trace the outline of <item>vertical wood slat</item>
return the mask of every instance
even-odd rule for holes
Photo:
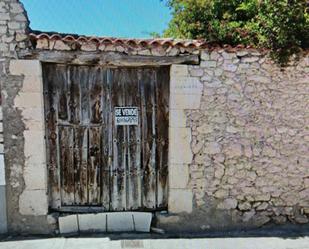
[[[89,109],[90,117],[90,123],[93,124],[101,124],[102,122],[102,87],[103,89],[101,78],[102,80],[101,71],[97,69],[99,68],[93,67],[88,69],[89,87],[90,90],[89,93],[90,111]]]
[[[79,124],[80,122],[80,105],[81,107],[80,99],[81,101],[80,94],[80,86],[79,81],[83,79],[83,77],[79,78],[74,75],[72,76],[72,72],[71,68],[73,68],[73,73],[75,69],[76,71],[76,67],[72,66],[74,67],[70,67],[67,71],[67,75],[68,89],[69,89],[67,93],[69,96],[69,104],[68,108],[69,112],[69,123],[72,124]]]
[[[141,207],[141,188],[140,165],[141,161],[140,159],[141,155],[140,132],[140,116],[139,118],[139,125],[128,126],[126,127],[127,147],[127,194],[126,192],[127,200],[127,210],[135,210]],[[139,107],[140,101],[139,81],[138,80],[137,70],[132,69],[128,69],[127,77],[125,77],[125,106]]]
[[[156,96],[157,110],[156,114],[157,136],[157,150],[156,154],[157,176],[157,208],[163,208],[167,206],[168,201],[167,197],[168,197],[168,143],[168,131],[169,109],[169,77],[168,68],[161,68],[156,71],[157,76],[156,83]]]
[[[73,135],[74,129],[68,126],[59,126],[59,148],[60,158],[61,180],[61,189],[62,205],[73,205],[74,203],[74,175],[73,151],[73,146],[74,138],[73,140],[74,133]]]
[[[156,185],[155,168],[155,129],[154,125],[155,125],[153,118],[155,105],[154,100],[154,89],[155,85],[153,78],[153,71],[150,69],[146,69],[144,76],[142,79],[141,89],[141,93],[142,131],[142,135],[143,147],[142,151],[143,163],[143,202],[143,207],[147,209],[151,209],[155,208],[156,204],[156,193],[155,189]]]
[[[112,117],[111,102],[111,88],[110,83],[109,74],[107,69],[99,69],[99,82],[102,86],[101,107],[102,105],[102,120],[103,126],[102,133],[101,138],[102,136],[102,171],[101,178],[102,176],[101,183],[102,183],[101,187],[102,205],[104,210],[106,211],[110,210],[110,174],[109,176],[110,170],[110,158],[111,152],[110,141],[112,141],[112,134],[110,121]]]
[[[75,130],[74,144],[75,144],[74,150],[75,176],[75,205],[86,205],[89,203],[88,196],[88,164],[89,158],[88,149],[89,151],[88,143],[88,139],[89,109],[89,78],[88,67],[83,67],[69,66],[69,75],[71,84],[74,85],[71,89],[78,89],[79,94],[73,94],[75,97],[75,103],[78,107],[74,114],[80,118],[74,120],[78,122],[79,125],[74,128]]]
[[[102,159],[101,157],[102,153],[101,149],[102,141],[102,131],[101,127],[94,127],[93,125],[102,123],[102,106],[101,102],[102,90],[102,86],[98,80],[100,77],[99,73],[96,67],[87,67],[87,77],[89,88],[89,110],[90,124],[93,126],[89,128],[89,151],[88,180],[88,201],[94,205],[98,205],[101,204],[101,187]]]
[[[101,127],[93,127],[89,129],[89,150],[88,155],[89,153],[88,168],[88,202],[92,204],[93,205],[97,205],[101,204],[101,149],[101,137],[102,131]]]
[[[54,84],[56,88],[56,92],[53,93],[57,95],[57,121],[60,123],[65,123],[68,121],[69,117],[69,98],[68,94],[67,94],[69,90],[68,79],[67,67],[63,65],[57,65],[55,68],[55,76],[54,74],[55,80],[51,83]]]
[[[88,125],[90,122],[90,95],[89,91],[90,87],[90,80],[88,67],[81,67],[71,66],[71,77],[78,86],[79,84],[80,94],[80,124],[84,125]]]
[[[116,126],[113,119],[113,164],[111,178],[111,209],[117,211],[126,209],[126,193],[125,189],[126,181],[125,173],[126,165],[126,145],[125,130],[125,126]],[[115,106],[125,106],[124,93],[125,89],[123,87],[122,77],[122,72],[120,69],[116,69],[113,71],[112,92],[112,105],[113,111]]]
[[[49,187],[48,189],[50,206],[55,209],[61,207],[60,185],[59,172],[60,174],[57,152],[58,144],[56,119],[57,121],[57,111],[56,113],[58,103],[57,99],[56,88],[54,84],[52,84],[54,78],[55,72],[55,66],[47,66],[43,72],[43,76],[44,110],[46,122],[45,126],[46,138],[46,149],[47,155],[46,155],[48,171]]]
[[[88,178],[87,170],[88,166],[88,129],[85,127],[76,127],[74,134],[74,154],[75,174],[74,178],[75,188],[75,194],[74,192],[75,200],[75,205],[87,205],[88,201],[88,190],[87,186]]]
[[[68,124],[70,117],[69,118],[71,96],[67,94],[70,90],[70,83],[68,67],[64,65],[57,65],[55,69],[55,81],[52,83],[56,85],[56,90],[55,94],[57,99],[56,113],[57,113],[58,147],[57,151],[58,155],[58,160],[60,172],[61,198],[61,205],[73,205],[75,200],[74,199],[74,189],[75,185],[74,180],[74,162],[73,153],[74,131],[71,127],[67,126],[62,126]]]

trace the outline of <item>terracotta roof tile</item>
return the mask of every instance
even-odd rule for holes
[[[210,49],[210,50],[223,48],[229,50],[234,50],[249,49],[253,47],[241,45],[235,46],[218,44],[218,43],[207,42],[203,40],[175,39],[167,38],[138,39],[106,37],[86,36],[74,34],[66,34],[51,32],[32,31],[29,35],[34,48],[38,49],[57,50],[73,50],[96,51],[119,51],[130,54],[153,55],[165,55],[172,56],[177,55],[180,53],[191,53],[197,50],[206,49]]]
[[[103,43],[117,45],[123,45],[147,47],[166,46],[177,46],[186,48],[186,47],[198,49],[206,45],[206,42],[202,40],[185,40],[165,38],[143,39],[116,38],[110,37],[81,36],[77,35],[45,32],[34,31],[30,33],[30,37],[32,41],[36,41],[41,39],[56,40],[61,40],[65,42],[74,42],[81,43],[94,42],[99,44]]]

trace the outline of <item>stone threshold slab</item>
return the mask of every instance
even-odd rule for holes
[[[150,228],[152,219],[152,213],[144,212],[107,212],[109,213],[86,214],[78,214],[63,216],[58,219],[59,224],[59,228],[60,234],[65,234],[86,233],[119,232],[150,232]]]

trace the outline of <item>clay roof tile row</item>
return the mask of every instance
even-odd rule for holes
[[[118,38],[108,37],[80,36],[67,34],[51,33],[39,33],[30,33],[30,39],[35,41],[40,39],[55,40],[61,40],[66,42],[89,43],[103,44],[120,45],[138,46],[147,47],[166,46],[166,47],[170,46],[174,47],[176,46],[180,47],[198,49],[207,46],[206,42],[202,40],[192,40],[164,38],[144,39],[138,39]]]
[[[131,49],[138,49],[136,50],[163,48],[163,50],[172,48],[183,49],[190,52],[191,51],[203,49],[218,49],[222,48],[233,51],[245,49],[252,49],[252,46],[239,45],[235,46],[220,44],[211,42],[207,42],[204,40],[176,39],[168,38],[138,39],[105,37],[88,36],[73,34],[66,34],[51,32],[31,31],[30,35],[30,39],[33,43],[35,48],[37,42],[45,40],[50,41],[61,41],[65,43],[79,45],[74,48],[79,48],[85,45],[90,45],[95,47],[99,47],[101,45],[115,47],[125,47]]]

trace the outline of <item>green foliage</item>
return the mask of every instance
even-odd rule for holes
[[[160,34],[157,32],[147,32],[148,35],[153,38],[160,38]]]
[[[306,0],[167,0],[167,4],[171,8],[173,17],[164,35],[168,37],[198,39],[205,39],[209,42],[236,45],[238,44],[251,45],[258,48],[267,48],[271,49],[273,57],[282,64],[287,62],[291,55],[298,52],[303,48],[309,48],[309,23],[308,4]]]

